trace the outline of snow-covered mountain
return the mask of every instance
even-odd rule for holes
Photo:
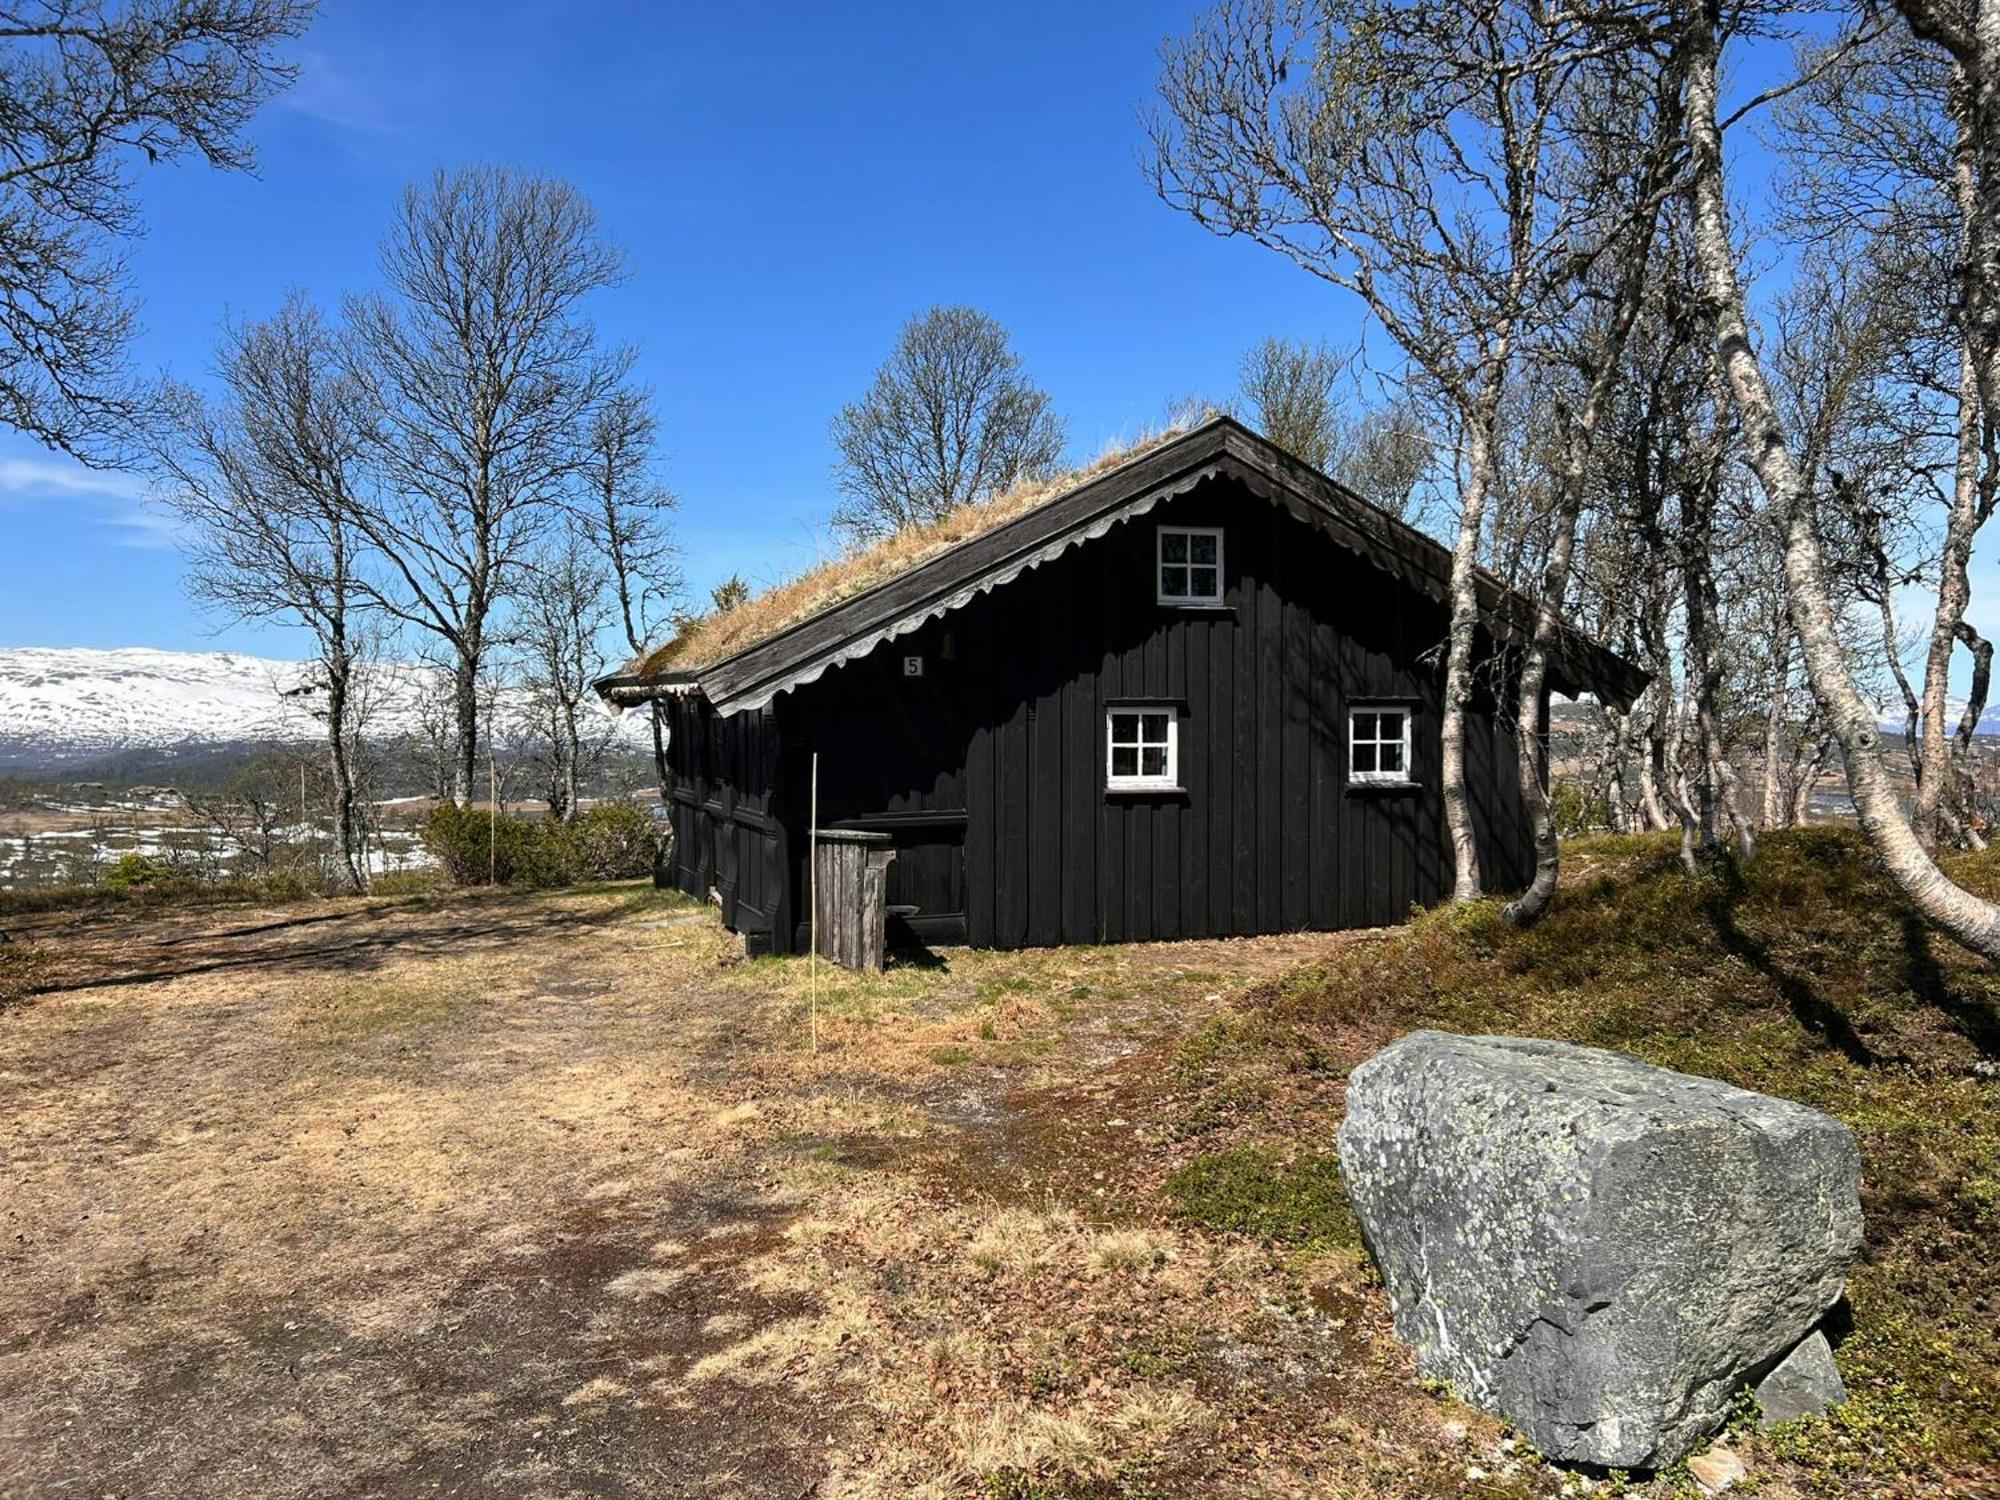
[[[179,749],[317,738],[323,731],[312,713],[317,700],[302,664],[228,652],[183,652],[138,648],[0,648],[0,762],[72,760],[137,749]],[[368,669],[366,732],[385,738],[416,731],[432,668],[391,662]]]
[[[1901,735],[1907,731],[1907,718],[1900,704],[1879,706],[1876,713],[1878,727],[1886,733]],[[2000,735],[2000,704],[1989,704],[1982,712],[1975,733],[1980,736]],[[1947,720],[1955,729],[1966,707],[1966,699],[1952,695],[1947,700]]]
[[[306,738],[317,731],[305,698],[291,696],[305,680],[298,664],[227,652],[177,652],[148,649],[0,648],[0,742],[79,755],[126,748]]]

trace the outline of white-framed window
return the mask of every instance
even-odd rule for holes
[[[1408,707],[1391,705],[1367,705],[1351,708],[1349,715],[1349,780],[1356,782],[1408,782],[1411,777],[1411,711]]]
[[[1223,531],[1219,528],[1178,527],[1162,525],[1157,528],[1157,602],[1167,605],[1219,605],[1223,599]]]
[[[1107,790],[1178,790],[1178,711],[1170,706],[1116,706],[1107,711]]]

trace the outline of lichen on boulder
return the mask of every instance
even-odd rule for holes
[[[1815,1109],[1598,1050],[1520,1037],[1464,1037],[1419,1030],[1385,1049],[1353,1072],[1337,1149],[1365,1240],[1385,1277],[1399,1337],[1415,1351],[1421,1368],[1476,1406],[1511,1420],[1552,1460],[1650,1470],[1682,1459],[1722,1424],[1734,1394],[1797,1347],[1840,1297],[1861,1235],[1858,1146],[1845,1126]]]

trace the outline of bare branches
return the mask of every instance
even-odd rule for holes
[[[585,457],[575,514],[577,530],[602,560],[606,584],[613,591],[616,619],[627,652],[635,659],[645,653],[664,617],[669,617],[684,588],[676,546],[668,525],[675,502],[670,492],[656,480],[653,470],[657,423],[648,397],[642,391],[624,390],[616,392],[594,413],[587,435]],[[650,707],[656,783],[664,799],[669,790],[669,773],[660,704]]]
[[[622,258],[604,241],[588,203],[568,183],[491,168],[441,173],[407,192],[381,254],[390,295],[352,299],[353,365],[379,415],[371,430],[372,455],[385,481],[356,522],[385,562],[395,586],[377,590],[378,601],[397,618],[447,642],[455,663],[459,732],[456,796],[468,799],[476,782],[478,682],[491,642],[489,625],[537,548],[570,509],[571,493],[589,463],[588,432],[630,369],[630,351],[601,348],[581,304],[622,277]]]
[[[607,651],[638,650],[680,588],[668,522],[673,502],[654,474],[656,423],[647,394],[623,385],[630,353],[601,347],[583,310],[586,299],[622,273],[587,204],[565,183],[483,169],[440,175],[407,193],[383,253],[388,292],[348,302],[349,327],[336,329],[296,295],[273,319],[226,328],[219,360],[226,399],[214,404],[177,389],[155,462],[195,541],[189,585],[206,604],[236,617],[292,619],[315,632],[342,847],[351,851],[365,820],[356,807],[353,730],[361,710],[357,666],[377,631],[406,631],[405,648],[441,664],[430,677],[449,694],[444,713],[427,717],[424,736],[448,761],[443,793],[465,800],[476,789],[482,736],[491,737],[499,662],[529,662],[530,727],[550,750],[552,806],[566,813],[608,731],[587,698]],[[363,880],[360,859],[349,856],[351,884]]]
[[[1689,67],[1687,127],[1691,158],[1689,197],[1697,255],[1716,322],[1716,352],[1744,428],[1746,456],[1785,532],[1785,563],[1793,622],[1804,650],[1808,674],[1827,725],[1845,753],[1849,785],[1863,828],[1897,884],[1924,917],[1987,958],[2000,958],[2000,909],[1954,883],[1939,869],[1899,806],[1888,774],[1872,707],[1859,690],[1838,636],[1839,606],[1832,592],[1811,489],[1787,432],[1768,376],[1751,340],[1743,284],[1729,227],[1727,179],[1718,101],[1722,38],[1717,11],[1704,5],[1691,12],[1684,35]],[[1973,247],[1969,284],[1983,284],[1967,335],[1974,365],[1987,353],[1979,324],[2000,291],[2000,268],[1988,279],[1982,269],[1980,206],[1974,193],[1967,240]]]
[[[1336,352],[1323,341],[1312,345],[1271,337],[1250,348],[1240,364],[1241,389],[1257,426],[1268,438],[1315,469],[1330,473],[1343,444],[1348,420],[1336,388],[1352,364],[1356,354]]]
[[[356,676],[369,586],[362,568],[360,532],[355,522],[368,416],[360,384],[343,365],[335,335],[315,308],[296,294],[271,320],[226,327],[218,360],[225,399],[213,407],[186,389],[172,392],[173,424],[158,435],[155,460],[167,496],[193,538],[188,585],[196,598],[233,619],[277,619],[304,626],[315,638],[333,791],[333,824],[344,884],[352,890],[365,887],[364,820],[358,803],[355,744],[360,708]]]
[[[615,392],[594,412],[587,430],[574,517],[585,538],[603,556],[625,646],[635,657],[647,650],[665,614],[683,590],[678,548],[667,525],[677,501],[654,475],[657,422],[647,393],[629,389]]]
[[[145,400],[122,363],[133,312],[115,243],[140,227],[128,169],[135,160],[157,163],[193,156],[223,170],[246,170],[253,159],[242,132],[257,108],[292,82],[296,68],[277,59],[277,48],[304,31],[315,9],[312,0],[25,0],[0,5],[0,321],[0,421],[86,460],[101,458],[141,411]]]
[[[525,689],[516,732],[539,776],[551,818],[574,820],[579,813],[582,784],[587,774],[601,760],[611,740],[611,726],[589,684],[604,671],[599,645],[609,618],[610,580],[601,554],[580,525],[567,527],[527,568],[515,630]]]
[[[1666,188],[1621,200],[1573,165],[1601,155],[1609,137],[1577,102],[1622,73],[1657,74],[1665,34],[1641,11],[1622,12],[1616,26],[1542,7],[1486,0],[1451,6],[1406,6],[1386,0],[1225,0],[1164,51],[1148,175],[1162,199],[1221,235],[1246,235],[1359,298],[1442,400],[1457,430],[1460,486],[1446,673],[1441,782],[1456,864],[1455,899],[1480,894],[1477,846],[1465,784],[1463,736],[1477,623],[1475,575],[1489,500],[1502,483],[1502,418],[1522,339],[1538,319],[1560,315],[1607,244],[1607,217],[1650,218]]]
[[[1066,437],[1048,395],[1028,381],[1004,330],[993,318],[968,307],[935,307],[905,323],[889,359],[878,370],[867,395],[842,409],[831,426],[840,457],[835,479],[848,500],[834,515],[835,524],[855,539],[873,539],[941,518],[957,507],[1054,471]]]
[[[1866,20],[1860,27],[1839,37],[1832,43],[1820,49],[1793,77],[1764,89],[1746,100],[1721,120],[1719,128],[1726,131],[1752,114],[1802,91],[1812,89],[1843,63],[1850,54],[1862,51],[1890,32],[1887,21]]]

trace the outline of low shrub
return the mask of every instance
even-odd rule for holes
[[[129,851],[120,857],[103,875],[101,883],[106,890],[120,895],[185,881],[186,877],[172,866],[156,857]]]
[[[423,845],[451,881],[461,885],[497,884],[546,887],[642,877],[651,873],[656,835],[652,819],[636,803],[608,802],[591,807],[573,822],[511,816],[494,817],[489,811],[443,804],[432,811],[423,828]]]
[[[1608,797],[1601,791],[1595,793],[1588,787],[1566,777],[1557,777],[1551,788],[1551,814],[1559,837],[1567,839],[1607,829],[1612,826],[1611,810]]]
[[[391,871],[374,876],[369,884],[369,895],[385,897],[425,896],[435,893],[444,883],[438,871],[426,867]]]
[[[577,821],[564,825],[566,856],[575,880],[619,880],[652,875],[659,833],[657,824],[645,808],[629,801],[606,801],[587,809]]]

